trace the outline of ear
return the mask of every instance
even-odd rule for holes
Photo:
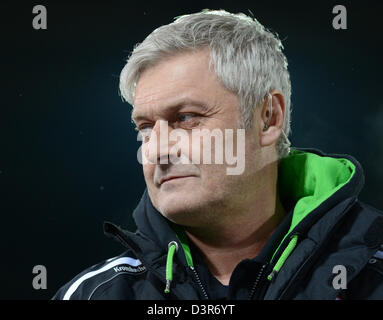
[[[282,132],[285,114],[285,104],[283,94],[277,90],[270,91],[270,95],[266,96],[265,102],[261,105],[261,109],[259,121],[258,125],[260,137],[260,146],[262,147],[269,146],[275,143],[278,139],[281,133]],[[271,113],[270,111],[270,103],[272,103]]]

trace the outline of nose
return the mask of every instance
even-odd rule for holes
[[[150,133],[149,141],[143,144],[143,151],[145,156],[147,160],[150,164],[169,164],[172,159],[180,156],[180,150],[175,150],[171,147],[176,143],[169,141],[169,135],[172,129],[169,125],[167,121],[161,120],[157,120],[155,124]]]

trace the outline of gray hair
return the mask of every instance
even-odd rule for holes
[[[285,116],[282,133],[276,143],[276,149],[279,160],[289,154],[290,112],[291,86],[287,60],[282,52],[283,46],[277,35],[268,30],[255,19],[242,13],[233,14],[223,10],[210,10],[206,9],[200,12],[175,17],[175,21],[154,30],[143,42],[136,45],[120,75],[120,95],[133,106],[136,85],[142,72],[158,63],[163,59],[179,53],[210,48],[210,59],[209,66],[214,68],[215,73],[225,88],[237,94],[240,101],[240,125],[246,129],[251,128],[254,110],[259,105],[264,103],[269,92],[276,89],[283,93],[285,104]]]

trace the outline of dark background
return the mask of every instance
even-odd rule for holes
[[[133,230],[131,215],[145,187],[140,165],[136,159],[138,144],[130,118],[131,107],[122,101],[118,93],[119,74],[131,49],[155,28],[173,21],[173,17],[207,8],[247,13],[249,9],[261,23],[278,34],[283,40],[292,80],[292,145],[298,147],[315,147],[330,153],[345,153],[353,155],[365,168],[366,182],[359,199],[383,210],[383,198],[381,194],[383,150],[382,55],[382,6],[375,1],[290,1],[252,1],[163,2],[129,1],[90,2],[80,1],[58,2],[44,1],[0,2],[1,61],[0,144],[0,211],[1,215],[0,262],[0,299],[48,299],[64,284],[85,268],[120,253],[125,249],[103,235],[102,222],[108,220]],[[32,29],[32,7],[38,4],[46,5],[48,13],[48,30]],[[41,264],[47,267],[48,290],[34,290],[32,286],[32,267]],[[332,9],[337,3],[347,7],[347,30],[334,30],[332,26]]]

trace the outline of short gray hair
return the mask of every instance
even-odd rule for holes
[[[240,101],[241,126],[246,129],[251,128],[255,107],[265,102],[268,92],[277,89],[283,93],[285,104],[285,116],[282,133],[275,145],[279,160],[288,155],[290,150],[288,136],[290,132],[290,114],[291,86],[287,60],[282,51],[283,46],[277,35],[268,30],[254,18],[248,16],[242,13],[233,14],[223,10],[210,10],[206,9],[200,12],[175,17],[175,21],[156,29],[141,43],[136,44],[120,75],[120,95],[133,106],[136,85],[142,72],[166,58],[179,53],[210,48],[210,68],[213,64],[215,73],[225,88],[237,94]]]

